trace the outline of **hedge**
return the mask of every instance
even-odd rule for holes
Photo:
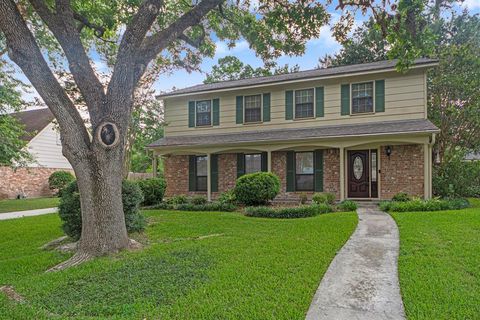
[[[380,208],[382,211],[397,212],[406,212],[429,211],[454,210],[467,208],[470,207],[470,203],[465,199],[460,198],[454,199],[439,199],[435,199],[425,200],[419,199],[415,199],[407,201],[384,201],[380,203]]]
[[[319,204],[317,205],[304,206],[294,207],[289,207],[279,208],[260,206],[262,207],[247,207],[245,210],[245,215],[252,217],[279,218],[302,218],[315,216],[324,213],[328,213],[334,211],[333,207],[327,204]]]

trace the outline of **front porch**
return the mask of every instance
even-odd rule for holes
[[[406,192],[411,195],[431,199],[431,147],[434,138],[431,134],[418,133],[414,134],[385,135],[315,139],[304,141],[287,141],[271,143],[229,143],[206,146],[179,146],[154,148],[154,154],[164,159],[164,175],[167,182],[166,196],[182,195],[204,195],[210,200],[215,199],[221,193],[234,188],[237,176],[249,172],[245,166],[245,156],[253,158],[258,157],[257,171],[266,171],[275,173],[281,179],[281,190],[276,200],[281,201],[297,201],[304,193],[310,198],[314,192],[330,192],[335,194],[338,200],[350,199],[375,200],[391,199],[393,195],[399,192]],[[296,156],[301,153],[306,155],[302,157]],[[360,154],[362,160],[356,160]],[[196,169],[197,160],[200,167]],[[297,161],[303,161],[300,166]]]

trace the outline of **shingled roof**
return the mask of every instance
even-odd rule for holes
[[[25,135],[21,137],[22,140],[29,141],[35,137],[38,133],[54,120],[54,116],[48,108],[42,108],[44,109],[31,110],[10,114],[14,117],[22,124],[24,125]]]
[[[269,142],[290,141],[327,138],[360,136],[389,134],[412,133],[434,133],[439,132],[438,128],[428,120],[424,119],[419,119],[415,120],[407,120],[356,124],[342,125],[334,125],[296,129],[278,129],[253,131],[249,131],[238,133],[218,134],[212,135],[208,134],[165,137],[149,145],[148,148],[192,146],[211,146],[221,144],[234,144],[260,142]]]
[[[315,69],[278,75],[258,77],[245,79],[219,82],[208,84],[201,84],[163,94],[156,96],[159,98],[165,98],[180,95],[207,92],[226,89],[233,89],[258,85],[263,85],[276,83],[285,81],[289,81],[309,79],[316,79],[337,76],[348,76],[368,72],[394,70],[398,60],[388,60],[378,62],[358,64],[344,66],[319,69]],[[437,64],[438,60],[423,58],[414,60],[413,67],[420,67],[433,66]]]

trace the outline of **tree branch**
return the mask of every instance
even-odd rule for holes
[[[80,38],[79,32],[74,23],[75,19],[75,14],[71,8],[69,0],[56,0],[56,12],[55,14],[48,8],[43,0],[29,0],[32,5],[59,42],[65,54],[68,61],[70,70],[79,89],[85,101],[89,111],[92,125],[95,125],[99,118],[106,98],[103,86],[97,77],[91,65]]]
[[[96,36],[101,39],[104,40],[102,38],[105,32],[105,28],[101,26],[96,25],[90,22],[87,18],[76,12],[73,12],[73,15],[74,19],[78,21],[82,26],[86,26],[91,29],[94,30]]]
[[[124,105],[131,107],[135,88],[138,81],[134,75],[136,72],[135,58],[142,41],[154,23],[163,5],[163,0],[144,0],[139,9],[127,26],[122,38],[118,51],[117,57],[113,73],[107,91],[107,98],[110,102],[112,97],[124,102]],[[108,104],[107,108],[112,109],[108,112],[113,113],[114,106]],[[130,110],[125,111],[130,112]]]
[[[58,120],[62,137],[63,150],[68,159],[73,163],[84,159],[90,144],[90,139],[82,119],[77,110],[60,85],[50,69],[41,52],[32,34],[28,28],[17,7],[13,0],[4,0],[0,2],[0,29],[5,35],[9,56],[23,71],[57,119]]]
[[[165,29],[145,39],[142,45],[138,59],[140,64],[145,66],[161,52],[172,41],[181,36],[186,29],[199,23],[207,13],[225,1],[226,0],[203,0],[191,10],[187,12]]]

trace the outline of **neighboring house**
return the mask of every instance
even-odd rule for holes
[[[72,168],[66,158],[62,154],[62,150],[59,133],[55,128],[53,121],[54,117],[49,108],[33,110],[12,114],[17,120],[25,126],[26,135],[21,138],[27,142],[26,147],[35,159],[28,167],[13,169],[9,167],[0,167],[0,176],[2,182],[0,186],[0,198],[14,198],[18,196],[35,197],[43,196],[52,194],[48,186],[48,179],[51,173],[60,170],[72,171]]]
[[[158,96],[165,102],[165,137],[148,146],[155,154],[164,158],[164,175],[167,181],[166,196],[185,194],[202,194],[211,199],[234,187],[236,178],[244,174],[259,171],[271,171],[281,178],[281,191],[276,200],[298,199],[301,193],[332,192],[339,199],[391,199],[398,191],[425,198],[431,198],[432,148],[438,129],[427,118],[427,97],[426,70],[438,64],[436,60],[418,59],[407,73],[400,73],[395,70],[396,61],[387,61],[297,72],[288,74],[198,85]]]

